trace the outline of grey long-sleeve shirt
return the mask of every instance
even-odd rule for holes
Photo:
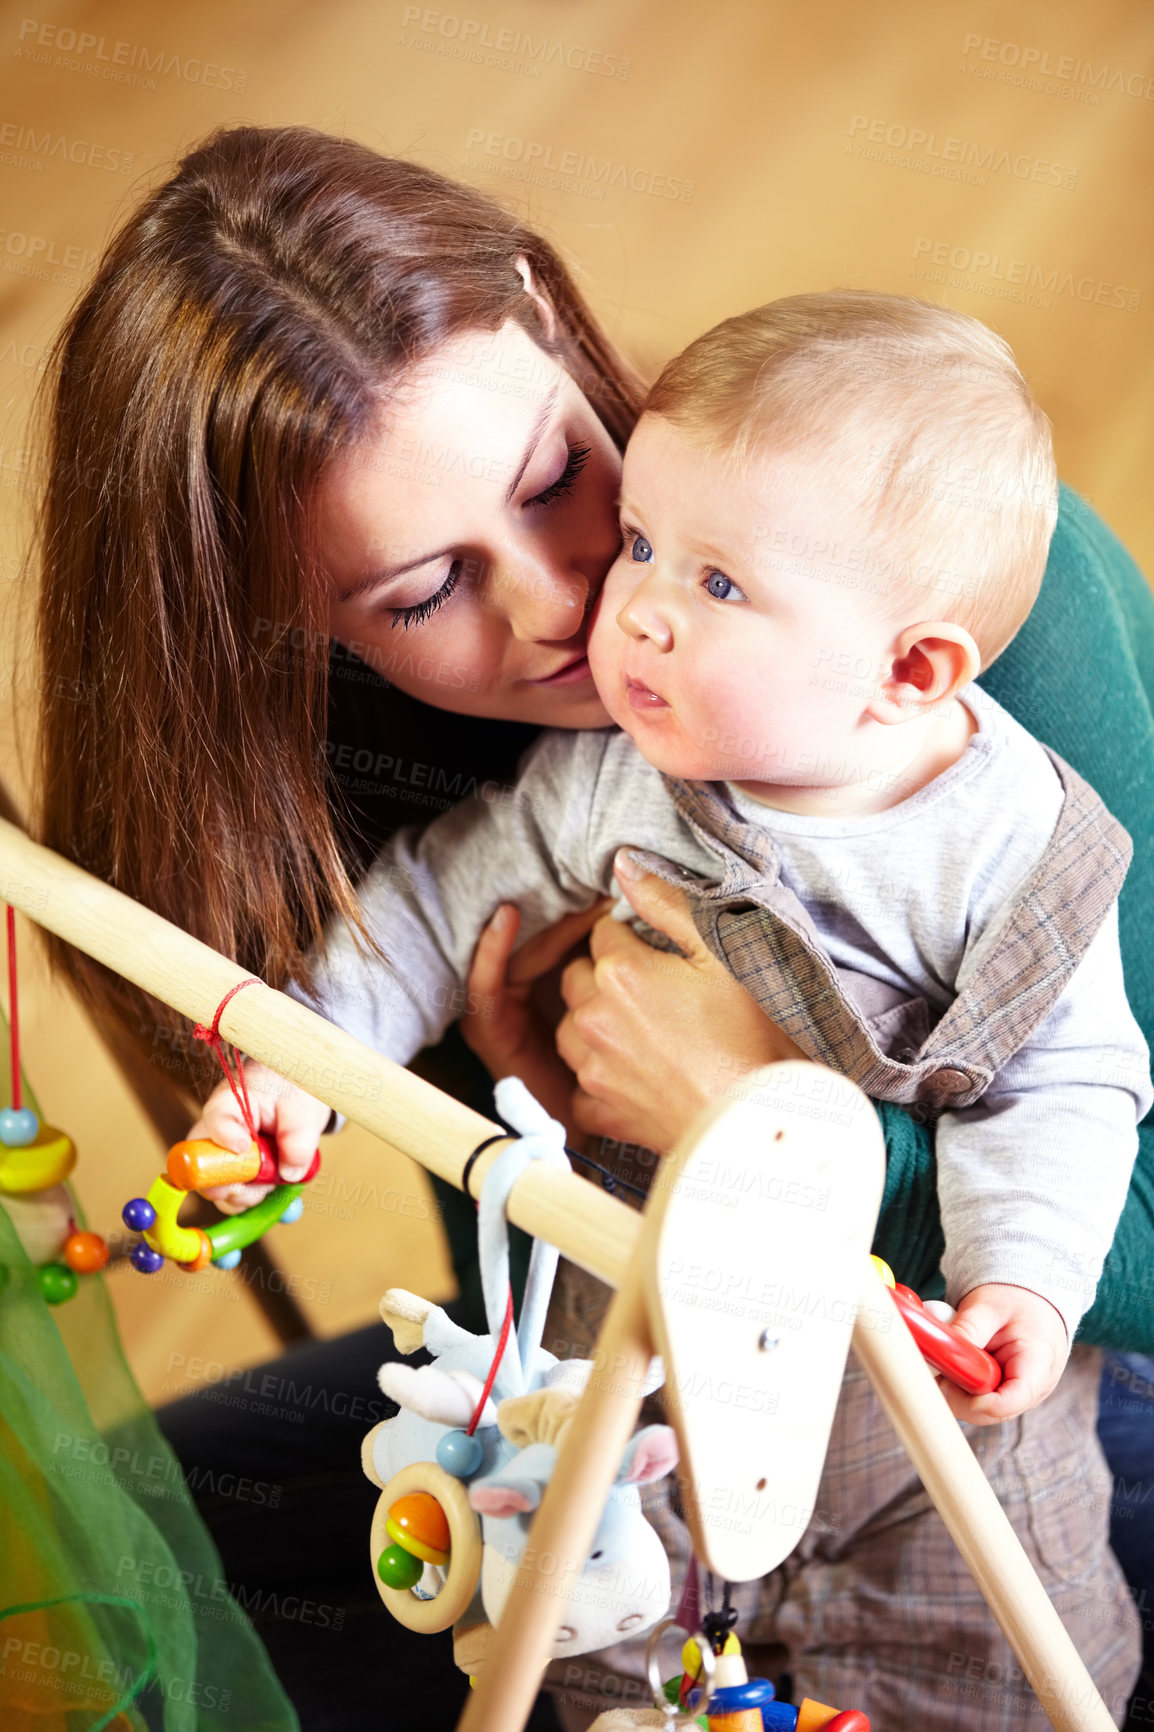
[[[720,879],[719,861],[680,817],[659,774],[619,730],[547,733],[526,753],[517,785],[459,805],[422,831],[402,831],[371,869],[360,891],[366,919],[392,966],[368,965],[342,924],[332,930],[312,1004],[367,1044],[404,1064],[467,1008],[464,984],[480,931],[499,902],[516,901],[522,912],[521,943],[560,917],[612,892],[612,858],[621,845],[644,847],[708,882]],[[936,1143],[948,1297],[955,1303],[975,1285],[997,1281],[1028,1287],[1054,1303],[1072,1336],[1090,1302],[1124,1201],[1137,1148],[1136,1126],[1152,1103],[1147,1048],[1126,1001],[1114,908],[1050,1012],[974,1105],[938,1119]],[[935,1017],[943,1013],[992,945],[1016,891],[1037,865],[1052,834],[1063,796],[1056,774],[1039,744],[980,687],[963,694],[979,725],[960,760],[911,798],[881,813],[841,819],[782,813],[729,789],[740,814],[767,829],[780,850],[782,881],[805,905],[835,966],[925,998]]]

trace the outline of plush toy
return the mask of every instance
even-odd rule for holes
[[[525,1547],[529,1526],[557,1460],[558,1447],[593,1367],[590,1361],[559,1361],[539,1346],[557,1259],[556,1248],[535,1242],[518,1329],[510,1333],[506,1200],[514,1182],[531,1159],[566,1163],[563,1127],[549,1118],[519,1081],[507,1078],[497,1085],[498,1112],[521,1137],[501,1151],[485,1179],[480,1203],[479,1244],[488,1333],[478,1337],[456,1326],[441,1308],[398,1289],[386,1293],[380,1308],[402,1354],[428,1349],[435,1363],[417,1368],[391,1362],[380,1369],[379,1386],[401,1409],[369,1434],[362,1449],[365,1472],[382,1490],[372,1528],[371,1547],[379,1590],[388,1608],[408,1627],[429,1632],[455,1626],[456,1663],[475,1676],[484,1662],[489,1631],[500,1615]],[[647,1426],[631,1438],[583,1567],[565,1601],[559,1600],[554,1658],[588,1652],[648,1629],[664,1615],[670,1598],[669,1560],[642,1512],[638,1487],[667,1473],[677,1464],[677,1442],[668,1426]],[[660,1361],[653,1362],[647,1393],[662,1382]]]

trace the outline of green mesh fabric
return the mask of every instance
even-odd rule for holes
[[[74,1300],[50,1309],[0,1199],[0,1724],[6,1732],[94,1732],[105,1727],[169,1732],[299,1732],[298,1721],[244,1612],[228,1596],[223,1566],[189,1496],[179,1463],[162,1436],[124,1361],[104,1280],[84,1275]]]

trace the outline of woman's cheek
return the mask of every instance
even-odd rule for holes
[[[492,649],[481,620],[440,620],[437,615],[416,628],[399,627],[380,636],[374,666],[381,675],[400,690],[435,707],[453,708],[485,691],[492,681]]]

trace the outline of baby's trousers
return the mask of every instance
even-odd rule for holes
[[[808,1696],[838,1708],[861,1708],[881,1732],[1042,1732],[1048,1721],[852,1354],[840,1397],[814,1516],[792,1555],[765,1579],[734,1586],[733,1599],[750,1676],[792,1677],[792,1701]],[[1120,1724],[1140,1666],[1140,1620],[1107,1539],[1112,1481],[1095,1433],[1101,1358],[1097,1349],[1076,1347],[1057,1389],[1038,1409],[997,1426],[964,1428],[973,1449],[1110,1712]],[[647,1705],[643,1641],[555,1664],[548,1675],[566,1730],[584,1727],[604,1707]],[[673,1608],[679,1605],[689,1557],[688,1533],[678,1507],[675,1475],[643,1490],[646,1512],[665,1544],[673,1572]],[[705,1578],[707,1606],[720,1604],[722,1585]],[[672,1642],[664,1650],[670,1672],[678,1649]]]

